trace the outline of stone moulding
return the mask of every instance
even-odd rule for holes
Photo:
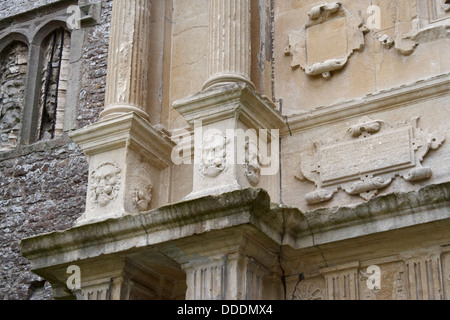
[[[383,110],[387,110],[403,106],[406,104],[410,105],[431,99],[438,96],[447,95],[450,91],[450,74],[444,74],[404,85],[370,94],[360,98],[314,109],[314,110],[289,116],[288,120],[290,129],[281,131],[281,136],[289,135],[290,133],[295,134],[311,128],[323,125],[323,123],[334,123],[339,121],[344,118],[356,117],[360,114],[366,114]]]
[[[329,3],[324,3],[313,7],[308,14],[309,18],[309,22],[301,29],[297,31],[292,31],[289,35],[289,43],[285,50],[285,54],[292,57],[291,67],[294,69],[300,67],[309,76],[322,75],[327,81],[331,76],[331,72],[341,69],[346,65],[350,56],[356,51],[361,51],[364,47],[364,34],[367,30],[363,26],[361,18],[355,16],[343,7],[342,3],[338,2],[333,2]]]
[[[125,257],[149,250],[171,247],[172,241],[183,240],[184,244],[192,237],[211,234],[217,232],[223,236],[242,227],[255,236],[259,234],[277,245],[282,245],[296,250],[300,250],[338,241],[410,227],[421,228],[448,228],[450,221],[450,212],[446,209],[450,202],[450,184],[447,182],[440,185],[430,185],[416,191],[405,193],[394,193],[379,197],[354,207],[326,208],[304,213],[296,208],[271,203],[267,192],[261,189],[246,189],[216,196],[209,196],[162,207],[137,215],[127,216],[75,227],[67,230],[45,234],[23,239],[20,244],[22,256],[30,260],[32,271],[56,284],[65,285],[67,278],[66,265],[87,263],[95,258],[106,261],[115,257]],[[281,243],[281,234],[285,235]]]
[[[301,154],[301,175],[299,179],[313,181],[316,185],[317,189],[305,196],[307,203],[311,205],[330,200],[340,188],[350,195],[360,195],[364,200],[369,200],[375,196],[379,189],[389,186],[396,176],[402,176],[407,182],[412,182],[430,178],[432,174],[432,168],[422,167],[421,163],[430,150],[437,150],[445,140],[445,137],[438,133],[420,129],[418,125],[419,118],[413,118],[410,124],[403,124],[391,126],[381,120],[373,120],[365,116],[359,122],[348,129],[351,137],[339,142],[326,144],[316,143],[316,151],[315,155]]]
[[[30,238],[22,241],[23,254],[34,262],[32,267],[38,269],[53,261],[58,261],[62,263],[70,261],[74,252],[82,259],[87,259],[98,255],[115,253],[152,245],[225,228],[248,224],[252,215],[264,214],[270,210],[270,197],[263,189],[245,189],[218,196],[208,196],[161,207],[148,212],[120,217],[74,227],[70,229]]]
[[[69,134],[70,138],[80,145],[84,152],[89,156],[109,151],[121,147],[128,146],[140,151],[146,156],[146,160],[157,168],[162,169],[171,165],[171,151],[175,144],[163,133],[154,128],[145,120],[135,113],[131,112],[122,116],[108,119],[75,131]]]
[[[195,95],[175,101],[173,106],[188,122],[193,127],[195,120],[201,120],[203,125],[217,122],[224,119],[235,117],[237,111],[242,121],[249,127],[273,129],[284,129],[286,125],[281,114],[272,102],[259,94],[250,86],[245,84],[235,83],[219,87],[211,88]],[[264,108],[258,107],[262,105],[266,106]]]
[[[162,171],[172,165],[171,154],[174,144],[163,130],[158,129],[134,112],[102,120],[94,124],[70,133],[70,137],[78,144],[89,159],[89,172],[88,187],[89,193],[87,199],[86,212],[76,221],[76,225],[90,223],[104,219],[130,214],[136,214],[140,212],[149,210],[153,206],[157,206],[159,199],[152,195],[154,186],[153,182]]]

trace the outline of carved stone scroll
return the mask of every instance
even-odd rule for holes
[[[325,79],[331,78],[331,72],[343,68],[354,51],[364,49],[364,31],[363,24],[360,18],[351,14],[340,2],[332,2],[318,5],[312,8],[309,13],[309,22],[301,29],[297,31],[292,31],[289,35],[289,44],[285,51],[286,55],[292,56],[291,68],[295,68],[300,67],[310,76],[322,75]]]
[[[319,142],[315,143],[316,150],[315,155],[301,154],[301,168],[302,176],[300,180],[308,179],[316,184],[317,189],[304,197],[309,204],[320,203],[331,199],[340,188],[350,195],[360,195],[363,199],[368,200],[375,196],[379,189],[388,187],[396,176],[400,176],[410,183],[432,177],[432,168],[422,167],[421,163],[430,150],[437,150],[446,139],[438,133],[420,129],[418,125],[418,118],[412,119],[411,123],[392,126],[381,120],[375,120],[365,117],[358,123],[348,128],[348,134],[344,140],[332,143],[323,144]]]
[[[450,3],[446,0],[429,0],[425,1],[407,0],[402,1],[392,1],[386,6],[390,9],[394,23],[394,33],[393,37],[386,34],[382,34],[378,35],[378,39],[386,49],[394,48],[401,54],[407,56],[411,55],[420,44],[448,37],[447,33],[450,23]],[[380,25],[381,30],[386,30],[388,26]],[[379,14],[386,14],[384,11]]]

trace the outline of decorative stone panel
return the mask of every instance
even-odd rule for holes
[[[300,67],[310,76],[322,75],[325,79],[331,78],[331,72],[343,68],[354,51],[358,51],[364,49],[364,31],[363,24],[361,19],[353,14],[348,10],[339,2],[330,2],[321,4],[312,8],[309,13],[309,22],[297,31],[292,31],[289,35],[289,45],[285,49],[285,54],[293,57],[292,58],[291,68],[295,68]]]
[[[428,167],[423,167],[421,163],[430,150],[437,150],[446,139],[438,132],[432,132],[420,129],[418,125],[419,118],[412,119],[410,123],[393,126],[388,124],[382,120],[375,120],[365,117],[356,124],[348,128],[348,134],[344,140],[333,143],[315,143],[316,151],[315,155],[301,154],[301,168],[302,176],[297,178],[302,181],[306,179],[314,182],[317,187],[315,191],[305,195],[308,204],[314,204],[330,200],[340,188],[350,195],[360,195],[364,200],[369,200],[375,196],[379,189],[389,186],[396,176],[400,176],[409,182],[423,180],[431,177],[432,169]]]

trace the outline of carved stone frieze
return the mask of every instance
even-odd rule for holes
[[[91,173],[92,182],[90,187],[90,191],[93,203],[97,204],[102,207],[106,206],[113,200],[117,197],[121,184],[121,170],[117,164],[113,162],[106,162],[98,166],[96,170]]]
[[[375,120],[364,117],[356,124],[349,127],[345,140],[331,143],[315,143],[316,151],[313,155],[301,154],[301,176],[297,179],[313,181],[317,187],[315,191],[306,195],[306,200],[310,205],[330,200],[340,188],[350,195],[360,195],[363,199],[368,200],[375,196],[379,189],[389,186],[396,176],[402,176],[407,182],[412,182],[430,178],[433,170],[420,164],[429,151],[438,149],[445,140],[445,137],[438,133],[420,129],[418,125],[419,118],[415,118],[409,123],[392,126],[381,120]]]
[[[364,48],[364,32],[367,30],[363,28],[362,19],[354,15],[349,11],[339,2],[332,2],[318,5],[312,8],[309,13],[309,22],[299,30],[293,31],[289,34],[289,44],[285,51],[286,55],[292,56],[291,68],[295,68],[300,67],[310,76],[322,75],[325,79],[331,78],[331,72],[343,68],[354,51],[361,50]]]
[[[294,294],[293,297],[294,300],[322,300],[324,299],[322,287],[321,289],[317,284],[313,282],[308,282],[310,283],[304,283],[299,285],[296,289]]]

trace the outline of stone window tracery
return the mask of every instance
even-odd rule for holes
[[[5,47],[1,47],[0,58],[0,152],[10,151],[21,145],[25,145],[56,138],[64,132],[64,120],[69,77],[71,33],[64,28],[57,25],[52,28],[48,25],[35,34],[35,38],[30,46],[23,41],[11,34],[1,39],[10,39],[11,43]]]
[[[26,44],[16,41],[10,44],[0,55],[0,151],[6,151],[15,148],[19,142],[21,126],[21,118],[24,106],[25,83],[26,81],[28,48]]]

